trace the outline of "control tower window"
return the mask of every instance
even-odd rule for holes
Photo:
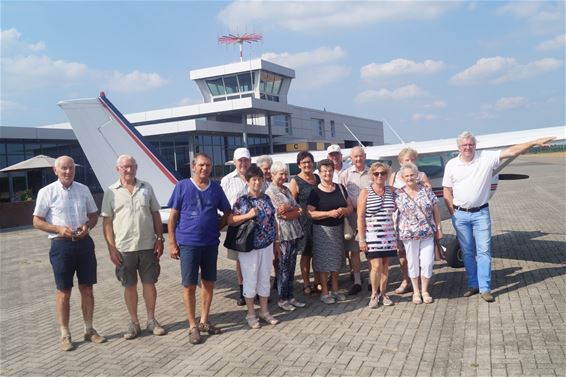
[[[222,78],[218,78],[216,79],[212,79],[206,80],[206,83],[210,91],[212,96],[226,95]]]
[[[252,91],[253,89],[252,81],[251,77],[251,73],[244,73],[242,74],[238,74],[237,76],[239,84],[240,92],[245,92]]]
[[[224,83],[226,91],[226,94],[238,93],[238,84],[236,76],[227,76],[225,77],[224,78]]]
[[[268,72],[262,71],[260,79],[260,94],[260,98],[262,98],[274,101],[278,101],[281,88],[282,81],[282,77],[276,74]]]

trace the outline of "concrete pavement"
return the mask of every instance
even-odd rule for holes
[[[221,254],[211,320],[225,331],[221,335],[206,337],[203,345],[190,345],[182,300],[178,262],[165,256],[162,260],[162,273],[158,286],[157,318],[169,333],[161,338],[147,334],[129,342],[122,338],[128,319],[121,286],[115,278],[99,225],[92,232],[97,246],[98,282],[95,288],[95,327],[110,340],[102,345],[81,342],[83,332],[78,290],[74,289],[71,306],[71,331],[78,348],[65,354],[58,349],[59,332],[55,315],[53,278],[48,258],[49,242],[43,232],[28,228],[0,232],[0,375],[8,376],[281,376],[566,376],[566,223],[565,160],[563,156],[527,156],[515,161],[505,172],[530,174],[530,180],[500,182],[496,195],[490,202],[493,226],[493,285],[496,302],[488,304],[477,296],[462,298],[466,286],[464,269],[451,269],[441,262],[435,266],[431,295],[436,299],[432,305],[413,305],[410,295],[394,296],[395,306],[367,309],[367,291],[345,302],[327,306],[314,297],[306,298],[307,307],[290,313],[281,312],[273,303],[271,310],[283,323],[254,330],[247,329],[244,309],[235,305],[236,290],[234,264]],[[392,260],[389,289],[393,290],[401,280],[397,260]],[[350,283],[348,274],[341,274],[341,285],[346,289]],[[145,309],[140,298],[140,319],[145,323]],[[296,283],[296,296],[302,300],[301,283]],[[454,233],[448,221],[443,225],[449,235]]]

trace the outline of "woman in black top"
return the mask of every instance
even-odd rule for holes
[[[330,160],[326,159],[319,162],[319,171],[321,183],[311,191],[308,200],[308,211],[313,221],[313,269],[320,274],[322,288],[321,301],[326,304],[330,304],[345,300],[345,296],[338,292],[338,273],[341,266],[344,253],[344,218],[352,213],[353,207],[344,187],[333,183],[334,163]],[[331,277],[332,291],[330,293],[327,285],[328,273]]]

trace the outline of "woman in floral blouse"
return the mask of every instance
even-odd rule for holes
[[[281,254],[278,259],[277,288],[279,297],[278,306],[285,311],[293,311],[297,307],[304,307],[306,304],[295,299],[293,291],[293,287],[299,239],[303,237],[303,230],[301,225],[298,220],[303,212],[302,208],[298,205],[289,189],[283,184],[287,181],[288,173],[287,167],[283,162],[275,161],[271,168],[272,182],[266,191],[276,209],[277,214],[276,218],[278,226],[278,238],[275,243],[280,245]]]
[[[240,262],[243,278],[243,292],[248,312],[246,319],[250,328],[256,329],[260,327],[259,321],[255,314],[254,299],[258,294],[260,305],[259,318],[272,325],[277,325],[280,321],[276,319],[268,312],[268,299],[270,292],[270,274],[273,254],[279,252],[278,245],[273,243],[277,236],[275,217],[276,212],[268,196],[262,193],[263,173],[259,167],[251,166],[246,172],[245,176],[249,190],[248,194],[240,196],[234,204],[232,213],[228,218],[229,225],[236,226],[250,219],[255,219],[254,242],[254,248],[249,252],[239,252],[238,257]]]
[[[418,304],[424,302],[428,304],[434,302],[428,291],[429,280],[432,276],[432,272],[434,261],[434,238],[442,238],[440,211],[437,204],[438,200],[430,188],[417,181],[418,169],[413,163],[407,163],[401,166],[399,173],[406,184],[403,188],[397,190],[396,203],[399,211],[398,228],[399,239],[403,241],[407,257],[409,275],[413,288],[413,303]],[[421,291],[419,294],[419,276],[421,285]]]

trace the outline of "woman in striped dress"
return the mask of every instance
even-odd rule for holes
[[[386,306],[393,306],[393,301],[387,296],[386,291],[388,281],[389,265],[389,257],[396,256],[397,242],[392,215],[396,209],[394,194],[392,189],[386,185],[389,171],[388,166],[380,162],[376,162],[371,165],[369,172],[372,182],[369,187],[362,189],[358,198],[358,222],[360,250],[366,252],[366,257],[371,263],[370,277],[372,289],[372,295],[368,306],[376,309],[380,301]]]

